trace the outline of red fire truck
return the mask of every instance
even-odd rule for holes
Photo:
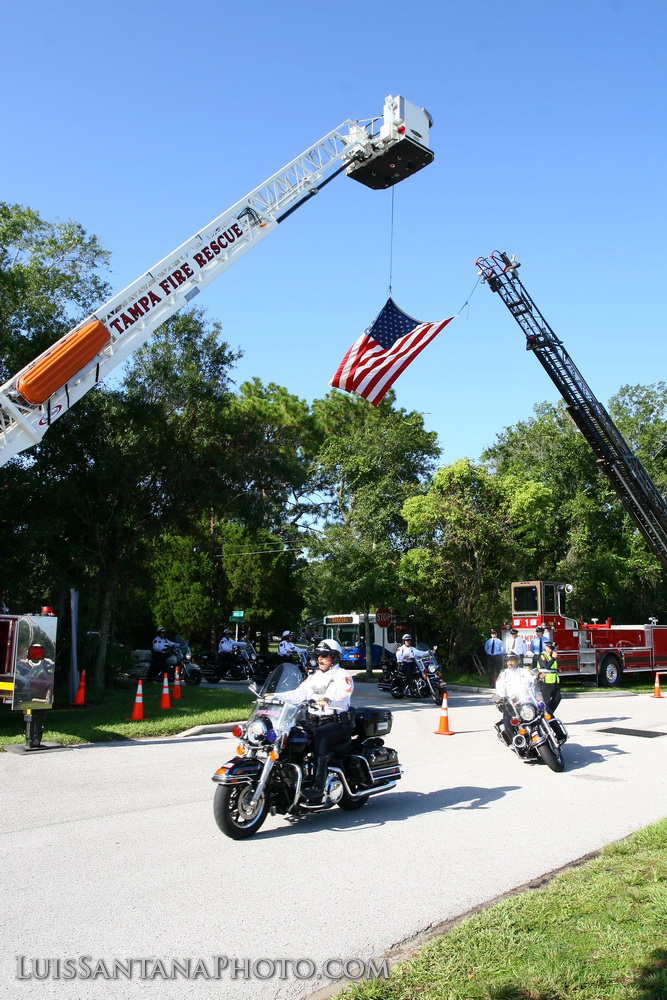
[[[506,622],[505,629],[516,628],[529,649],[537,626],[542,626],[557,645],[558,671],[562,678],[581,676],[597,677],[599,684],[606,687],[618,686],[623,673],[660,670],[667,670],[667,625],[658,625],[656,618],[643,625],[615,625],[609,617],[604,623],[595,619],[588,623],[569,618],[566,613],[566,599],[573,589],[570,584],[550,581],[524,581],[511,584],[512,614],[511,624]],[[524,659],[527,666],[530,662],[530,652]]]

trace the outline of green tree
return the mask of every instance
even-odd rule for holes
[[[468,459],[462,459],[451,465],[442,467],[433,477],[424,493],[408,499],[403,506],[403,514],[414,545],[401,559],[400,572],[405,589],[411,593],[410,601],[416,612],[420,609],[438,621],[443,637],[444,658],[451,668],[457,666],[463,654],[471,651],[479,644],[480,624],[497,615],[500,588],[506,581],[514,547],[511,516],[512,501],[499,478]]]
[[[406,499],[422,487],[439,452],[435,434],[424,429],[422,414],[394,409],[394,395],[390,392],[377,408],[360,397],[331,392],[313,404],[313,413],[323,437],[323,444],[317,456],[318,485],[327,517],[320,534],[311,540],[310,547],[315,559],[307,581],[307,601],[312,615],[319,615],[335,610],[364,612],[366,619],[366,645],[370,648],[369,613],[383,604],[395,608],[405,603],[396,577],[400,553],[405,544],[405,522],[400,511]],[[369,658],[366,671],[372,670]]]
[[[82,319],[110,293],[105,280],[109,256],[95,236],[90,237],[80,225],[72,222],[46,222],[32,209],[1,202],[0,207],[0,382],[11,377]],[[19,456],[3,468],[0,480],[0,530],[4,542],[0,549],[0,589],[5,600],[15,612],[33,610],[43,603],[52,604],[62,616],[67,607],[68,591],[75,579],[67,576],[71,563],[71,548],[63,541],[58,544],[59,556],[53,564],[48,554],[58,538],[58,525],[52,512],[53,488],[34,460],[40,449]]]
[[[283,529],[285,541],[292,537],[289,530],[309,521],[320,512],[313,462],[321,442],[321,437],[307,403],[273,382],[265,386],[256,378],[242,384],[232,404],[231,418],[225,444],[236,488],[236,511],[248,523],[267,530]],[[231,517],[235,512],[230,508],[226,513]]]
[[[565,579],[575,586],[569,605],[571,612],[581,618],[610,616],[618,621],[640,620],[665,604],[661,568],[623,508],[597,463],[595,454],[571,420],[563,404],[535,406],[535,417],[505,430],[482,457],[501,479],[539,484],[549,492],[541,536],[535,537],[529,521],[535,522],[536,508],[527,507],[522,518],[514,511],[517,546],[513,579]],[[665,385],[650,387],[625,387],[610,401],[609,412],[628,441],[663,489],[666,475],[659,458],[660,443],[666,439]]]
[[[89,236],[80,225],[71,221],[47,223],[32,209],[0,201],[0,382],[9,378],[67,332],[110,295],[105,277],[108,267],[109,253],[103,250],[96,236]]]

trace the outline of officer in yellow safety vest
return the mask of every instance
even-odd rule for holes
[[[546,709],[549,714],[553,715],[561,700],[561,695],[557,663],[557,652],[556,643],[547,639],[544,643],[544,650],[535,660],[535,665],[531,671],[536,678],[538,687],[545,703]]]

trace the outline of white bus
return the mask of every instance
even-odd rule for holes
[[[349,667],[366,667],[364,614],[356,613],[325,616],[322,621],[323,637],[338,640],[343,650],[342,661]],[[384,629],[377,625],[374,614],[369,614],[372,654],[371,659],[373,668],[377,666],[381,659],[395,658],[396,649],[400,643],[396,641],[396,626],[393,624]]]

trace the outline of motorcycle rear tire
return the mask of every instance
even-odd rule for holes
[[[231,839],[240,840],[249,838],[259,830],[267,815],[269,808],[268,796],[263,795],[252,817],[245,822],[239,815],[239,807],[246,800],[252,797],[255,788],[249,784],[242,785],[228,786],[218,785],[215,792],[213,809],[215,820],[220,830]]]
[[[543,743],[535,748],[543,762],[547,764],[550,769],[555,772],[560,772],[564,771],[564,762],[562,752],[559,747],[557,751],[547,743]]]

